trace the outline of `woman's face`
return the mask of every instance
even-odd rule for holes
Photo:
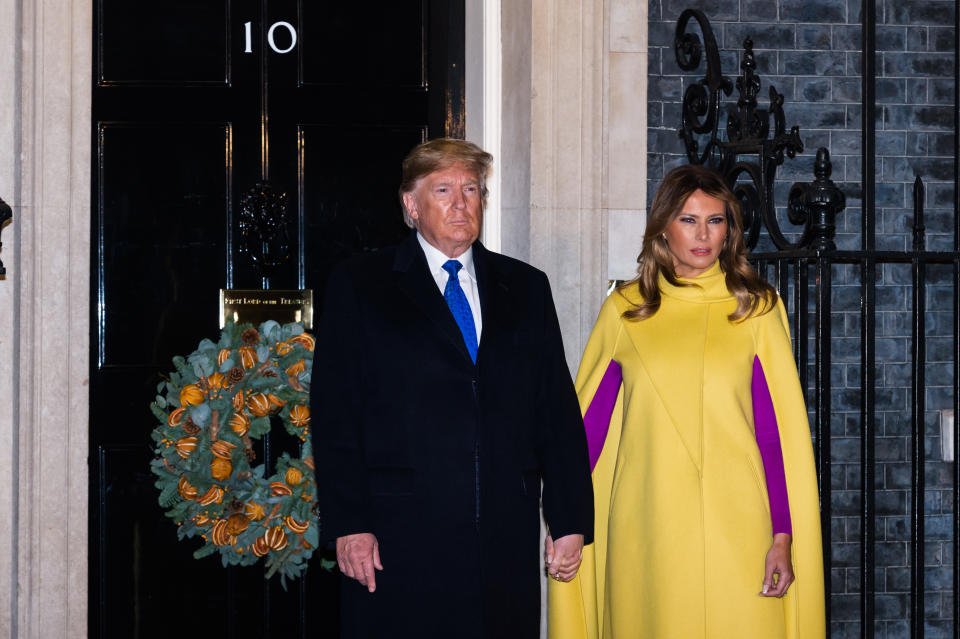
[[[673,258],[676,276],[687,278],[696,277],[711,267],[717,260],[727,234],[728,227],[724,203],[698,189],[687,198],[680,212],[667,226],[663,234]]]

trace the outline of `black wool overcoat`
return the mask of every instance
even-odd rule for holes
[[[546,275],[531,266],[473,245],[482,317],[482,331],[476,364],[471,360],[459,330],[429,269],[414,232],[401,245],[358,257],[335,269],[329,280],[318,327],[311,391],[312,422],[322,536],[327,539],[368,531],[376,536],[384,569],[376,574],[377,590],[372,595],[356,581],[342,578],[342,637],[538,638],[542,549],[539,542],[539,508],[542,478],[544,516],[554,538],[579,532],[592,541],[593,501],[586,442],[578,403],[564,357],[558,321]]]

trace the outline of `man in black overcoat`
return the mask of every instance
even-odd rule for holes
[[[472,143],[444,138],[418,145],[404,161],[400,193],[406,222],[415,229],[400,245],[357,257],[337,267],[330,278],[318,327],[311,396],[321,535],[335,542],[342,575],[342,637],[538,638],[540,599],[540,495],[548,531],[544,558],[550,578],[569,580],[577,573],[583,544],[593,541],[593,501],[586,442],[579,407],[564,356],[557,317],[546,275],[531,266],[487,250],[478,242],[491,156]]]

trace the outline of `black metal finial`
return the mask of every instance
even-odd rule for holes
[[[829,152],[826,148],[820,147],[817,152],[814,167],[815,180],[811,183],[796,183],[791,187],[788,200],[788,217],[793,224],[804,225],[804,231],[796,246],[803,248],[811,248],[816,251],[831,250],[836,248],[834,240],[836,232],[836,216],[845,206],[845,197],[843,193],[830,178],[832,167]]]
[[[913,232],[913,248],[916,252],[925,250],[925,231],[924,218],[925,196],[925,188],[921,176],[917,175],[913,187],[914,209]]]
[[[814,174],[817,182],[828,181],[832,173],[832,163],[830,159],[829,152],[826,148],[822,147],[817,150],[814,166]]]
[[[736,86],[740,96],[737,103],[738,113],[736,118],[728,118],[728,133],[732,133],[731,139],[740,139],[754,137],[766,137],[768,128],[768,119],[766,110],[758,111],[757,97],[760,91],[761,81],[755,73],[757,66],[753,50],[752,40],[748,37],[743,41],[744,51],[741,66],[742,75],[737,78]],[[731,127],[732,122],[735,126]]]
[[[748,69],[755,70],[756,66],[753,49],[753,40],[748,36],[743,40],[744,54],[743,60],[740,67],[745,71]]]
[[[12,219],[12,208],[1,199],[0,200],[0,233],[8,220]],[[6,273],[5,267],[0,259],[0,276],[4,276]],[[0,248],[2,248],[2,242],[0,242]]]

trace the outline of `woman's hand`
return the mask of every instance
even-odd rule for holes
[[[794,580],[794,575],[791,560],[791,550],[792,538],[790,534],[784,533],[777,533],[765,558],[765,571],[760,596],[769,597],[782,597]]]

